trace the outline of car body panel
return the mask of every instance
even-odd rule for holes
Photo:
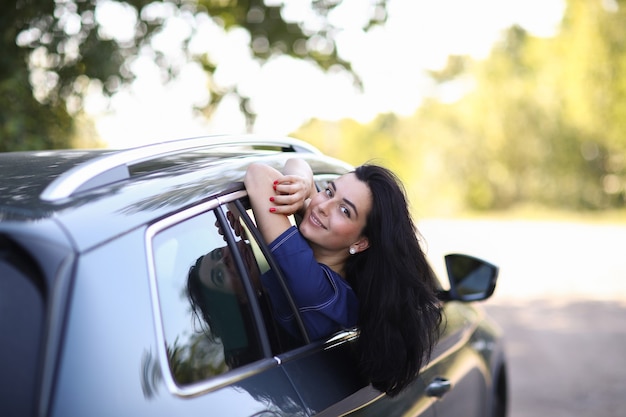
[[[67,325],[60,363],[60,369],[53,394],[53,416],[83,415],[98,416],[148,414],[154,416],[178,415],[182,414],[197,415],[209,409],[215,415],[243,416],[260,415],[305,415],[298,396],[285,375],[275,362],[265,371],[208,393],[182,397],[170,392],[163,379],[162,372],[170,372],[162,368],[157,358],[157,348],[146,262],[128,262],[127,257],[142,256],[144,252],[145,230],[137,230],[116,240],[115,245],[104,245],[81,255],[76,270],[76,278],[72,291],[71,312]],[[103,395],[102,387],[108,387],[107,395]],[[85,337],[95,333],[98,337]]]
[[[444,394],[437,402],[436,407],[438,415],[461,415],[469,417],[476,417],[488,415],[488,390],[491,383],[485,358],[477,351],[472,343],[476,338],[474,333],[478,323],[478,314],[474,309],[457,302],[450,302],[445,305],[444,310],[446,320],[445,329],[436,350],[431,358],[431,363],[421,375],[428,383],[432,383],[437,378],[447,381],[451,384],[452,389]],[[484,344],[496,335],[485,335]]]
[[[319,412],[366,386],[367,382],[359,375],[357,365],[353,354],[352,354],[355,332],[347,331],[322,344],[318,344],[311,348],[302,349],[296,355],[292,354],[279,356],[284,370],[302,397],[304,404],[313,412]]]

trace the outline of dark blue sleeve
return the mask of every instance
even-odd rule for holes
[[[352,289],[344,279],[326,266],[317,262],[310,247],[295,226],[286,231],[269,245],[271,251],[278,263],[285,277],[286,283],[293,297],[305,325],[312,340],[325,337],[340,329],[352,327],[356,324],[358,312],[358,304],[356,296]],[[278,319],[284,327],[293,334],[297,334],[297,329],[294,321],[292,312],[273,272],[269,271],[261,278],[268,292]]]

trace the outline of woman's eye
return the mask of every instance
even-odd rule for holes
[[[332,190],[331,192],[330,188],[326,188],[325,190],[325,194],[330,197],[332,197]]]
[[[340,209],[344,215],[348,217],[348,218],[351,217],[351,213],[350,213],[349,209],[346,209],[348,208],[342,206]]]
[[[211,280],[214,285],[215,286],[219,288],[225,287],[224,286],[225,282],[224,277],[224,273],[221,268],[215,268],[211,270]]]

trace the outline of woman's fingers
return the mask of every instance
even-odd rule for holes
[[[300,198],[304,198],[308,197],[308,186],[303,178],[299,177],[291,176],[286,176],[281,179],[274,181],[273,188],[277,194],[282,195],[292,195],[297,196]]]
[[[269,199],[272,204],[271,210],[273,213],[289,215],[294,214],[298,212],[303,208],[306,201],[302,192],[297,194],[278,194],[270,197]]]
[[[285,185],[280,184],[276,186],[275,193],[277,197],[281,197],[285,196],[288,198],[282,198],[282,200],[289,202],[293,200],[305,200],[308,196],[308,192],[302,187],[298,185],[293,184]]]
[[[273,204],[269,211],[275,213],[288,215],[297,213],[303,208],[306,201],[310,195],[310,185],[306,178],[295,175],[284,175],[274,181],[273,185],[274,193],[269,199]]]
[[[296,194],[281,194],[275,195],[270,197],[270,201],[277,205],[295,205],[302,204],[303,198]]]

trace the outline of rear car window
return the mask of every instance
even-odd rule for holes
[[[2,341],[0,348],[0,415],[31,415],[34,411],[37,387],[40,348],[42,340],[44,317],[44,285],[39,271],[34,261],[14,243],[0,235],[0,333]]]

